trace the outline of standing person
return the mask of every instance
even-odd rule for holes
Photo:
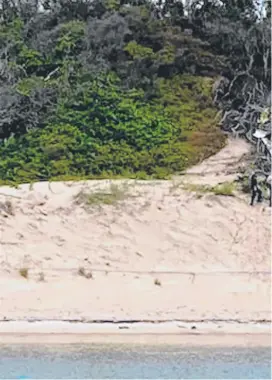
[[[250,205],[253,206],[256,195],[258,195],[257,200],[257,202],[261,202],[262,200],[262,192],[258,185],[257,177],[255,173],[252,174],[250,183],[251,193],[251,201]]]
[[[271,207],[272,196],[271,192],[272,180],[271,173],[266,179],[266,184],[268,188],[269,192],[269,207]]]

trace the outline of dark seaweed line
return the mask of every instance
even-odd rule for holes
[[[76,319],[42,319],[38,318],[20,319],[5,318],[0,320],[0,324],[2,322],[28,322],[32,323],[37,322],[65,322],[74,323],[97,324],[104,324],[108,323],[113,324],[130,324],[147,323],[152,324],[173,323],[205,323],[209,322],[216,323],[226,323],[249,324],[271,324],[271,319],[251,319],[247,320],[237,319],[218,319],[214,318],[210,319],[166,319],[159,320],[143,319],[129,319],[125,320],[109,319],[90,319],[92,320],[82,318]]]

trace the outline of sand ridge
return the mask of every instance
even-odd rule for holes
[[[250,147],[244,141],[231,139],[227,146],[218,154],[193,168],[184,176],[176,176],[170,181],[101,181],[41,183],[22,185],[17,189],[5,187],[0,188],[0,259],[1,263],[0,292],[0,320],[7,319],[96,319],[201,320],[208,321],[214,319],[222,320],[271,321],[271,237],[270,210],[265,203],[250,208],[247,197],[237,193],[235,197],[218,196],[212,193],[197,194],[183,187],[184,183],[216,185],[236,178]],[[85,197],[98,191],[102,193],[110,189],[113,183],[121,201],[116,204],[88,206],[83,202],[76,201],[78,195]],[[28,279],[23,278],[19,273],[20,268],[28,268]],[[84,268],[84,274],[92,274],[87,278],[79,275],[79,268]]]

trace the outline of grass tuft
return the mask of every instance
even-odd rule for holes
[[[226,182],[212,188],[212,192],[216,195],[227,196],[234,196],[234,192],[235,188],[234,183],[230,182]]]
[[[219,184],[215,186],[202,185],[196,184],[187,183],[183,185],[183,189],[193,192],[198,193],[196,194],[212,193],[219,196],[234,196],[235,185],[231,182],[224,182],[226,183]]]
[[[19,269],[19,273],[21,276],[22,277],[26,279],[28,279],[29,273],[29,272],[28,268],[24,267]]]
[[[40,272],[38,275],[38,281],[40,282],[44,282],[45,280],[45,276],[43,272]]]
[[[14,216],[15,214],[15,212],[13,204],[10,200],[7,200],[3,202],[0,202],[0,210],[2,210],[7,214],[11,216]]]
[[[111,205],[115,205],[120,202],[124,200],[128,195],[127,194],[127,190],[123,187],[113,184],[112,183],[108,191],[106,190],[102,191],[88,192],[82,190],[76,195],[75,200],[77,204],[83,204],[87,206]]]

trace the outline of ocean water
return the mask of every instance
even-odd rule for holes
[[[173,345],[158,346],[130,345],[121,344],[117,345],[53,345],[49,346],[19,345],[0,346],[0,378],[17,379],[21,378],[44,379],[81,379],[94,378],[107,379],[192,379],[271,379],[270,348],[247,348],[229,347],[225,348],[207,347],[189,347]]]

